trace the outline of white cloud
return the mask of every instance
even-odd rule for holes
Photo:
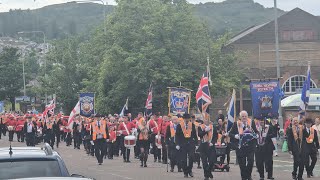
[[[7,11],[10,9],[33,9],[42,7],[47,5],[54,4],[63,3],[72,1],[74,0],[36,0],[34,3],[34,0],[0,0],[1,4],[0,5],[0,12]],[[305,1],[299,0],[278,0],[278,7],[281,9],[288,11],[297,7],[298,7],[307,11],[315,15],[320,15],[320,0],[303,0]],[[267,7],[273,7],[273,1],[271,0],[253,0]],[[187,0],[191,3],[198,3],[203,2],[201,3],[210,2],[220,2],[225,0]],[[115,4],[115,0],[105,0],[104,1],[109,3],[107,4]]]

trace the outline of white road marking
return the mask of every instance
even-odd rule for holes
[[[110,173],[106,173],[117,177],[119,177],[125,179],[130,179],[128,180],[132,179],[132,178],[124,176],[123,176],[116,174]]]

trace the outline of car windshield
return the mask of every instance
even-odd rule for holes
[[[39,177],[60,177],[62,176],[60,170],[58,161],[54,160],[47,159],[45,160],[27,160],[29,161],[21,160],[15,160],[8,162],[0,161],[0,179],[13,179],[18,178]]]

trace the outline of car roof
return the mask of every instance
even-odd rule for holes
[[[59,154],[51,149],[46,143],[43,147],[11,147],[11,149],[10,151],[10,147],[2,148],[0,148],[0,159],[4,159],[15,158],[13,159],[20,158],[33,158],[31,157],[38,158],[45,158],[52,159],[58,156],[59,156]],[[12,154],[9,153],[11,152]]]
[[[92,180],[91,178],[87,178],[71,177],[34,177],[30,178],[25,178],[13,179],[16,180]]]

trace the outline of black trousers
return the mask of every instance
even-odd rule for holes
[[[242,147],[239,151],[239,149],[236,150],[236,154],[241,173],[241,177],[243,180],[247,180],[247,179],[251,178],[252,171],[254,162],[254,150],[255,149],[251,148]]]
[[[111,143],[113,142],[108,142],[108,157],[109,159],[113,159],[114,151],[114,147],[116,143],[116,142]]]
[[[156,140],[155,138],[156,134],[152,134],[151,137],[152,146],[154,155],[154,159],[156,162],[157,158],[160,162],[161,158],[161,149],[158,149],[157,145],[156,147]]]
[[[17,141],[18,141],[21,142],[19,141],[24,142],[24,132],[22,131],[16,131],[17,137]]]
[[[26,133],[26,145],[29,146],[35,146],[35,133],[30,132],[32,133]]]
[[[56,146],[58,149],[59,145],[59,144],[61,140],[61,133],[60,132],[56,132],[55,134],[56,138]]]
[[[123,136],[117,136],[116,139],[116,141],[114,145],[114,154],[115,156],[119,156],[120,146],[121,148],[120,143],[123,142],[122,137]]]
[[[55,140],[55,134],[51,131],[53,130],[48,130],[50,131],[46,132],[45,139],[45,143],[47,143],[53,148]]]
[[[297,176],[300,178],[302,178],[304,170],[304,161],[303,159],[305,158],[301,152],[300,154],[298,153],[293,155],[294,162],[293,166],[294,164],[292,175]],[[297,173],[298,170],[298,175]],[[299,167],[299,171],[298,169]]]
[[[306,158],[304,158],[305,160],[305,165],[307,173],[308,174],[314,173],[313,172],[313,170],[316,164],[317,160],[317,152],[315,151],[311,152],[313,151],[309,152],[306,154]],[[310,158],[311,160],[311,165],[310,162]]]
[[[213,168],[217,158],[216,155],[215,149],[214,145],[210,147],[208,143],[202,143],[199,148],[200,148],[200,156],[202,161],[204,174],[204,177],[207,178],[213,177],[212,172]]]
[[[94,141],[95,155],[98,161],[98,163],[103,163],[103,158],[106,152],[106,140],[102,138],[103,139],[98,139]]]
[[[74,149],[77,149],[75,148],[80,149],[81,138],[81,134],[78,132],[75,133],[74,131],[73,135],[74,145]]]
[[[167,159],[168,159],[167,155],[168,151],[167,153],[167,148],[164,137],[161,137],[162,147],[162,161],[166,164],[167,163]]]
[[[67,134],[66,132],[66,145],[69,146],[70,146],[72,142],[71,133],[72,132],[68,132]]]
[[[186,174],[191,173],[192,171],[194,159],[195,150],[195,146],[191,144],[188,143],[181,147],[179,148],[181,148],[178,153],[181,155],[181,159],[182,167],[185,175]]]
[[[181,170],[181,165],[179,156],[178,155],[179,151],[177,150],[176,149],[176,145],[171,145],[170,147],[169,145],[168,152],[170,161],[170,165],[172,170],[174,169],[174,166],[177,166],[179,171],[180,168]]]
[[[268,177],[273,177],[273,153],[272,149],[265,149],[269,147],[258,147],[256,150],[255,154],[256,166],[258,170],[260,177],[260,178],[264,178],[264,169],[266,169],[267,174],[268,172]]]
[[[9,131],[9,141],[13,141],[14,131]]]
[[[227,164],[230,164],[230,153],[231,149],[229,144],[228,143],[226,150],[226,154],[221,156],[220,158],[220,162],[223,163],[225,162],[225,158],[227,158]]]

